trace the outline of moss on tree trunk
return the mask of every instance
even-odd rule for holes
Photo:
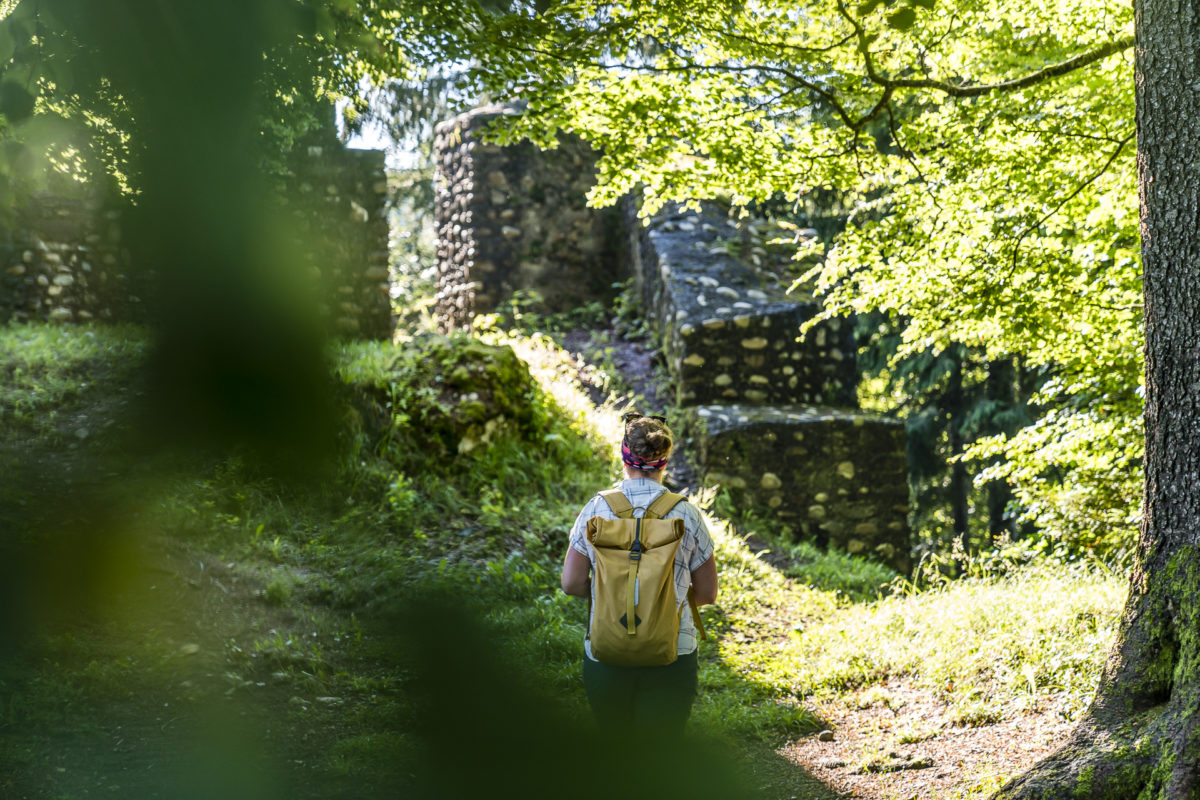
[[[1094,703],[1062,749],[1001,790],[997,799],[1104,798],[1127,800],[1200,798],[1200,187],[1200,64],[1194,56],[1200,41],[1200,9],[1195,0],[1136,0],[1137,49],[1136,66],[1138,157],[1146,332],[1145,492],[1138,555],[1120,631],[1103,672]]]

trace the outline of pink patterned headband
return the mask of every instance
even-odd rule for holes
[[[621,453],[623,462],[627,466],[637,470],[650,472],[659,470],[665,467],[668,462],[666,458],[655,461],[647,461],[634,454],[629,447],[627,441],[623,441],[621,447]]]

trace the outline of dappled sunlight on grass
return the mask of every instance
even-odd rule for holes
[[[849,606],[805,631],[778,652],[780,669],[791,674],[796,692],[826,695],[903,675],[911,676],[916,685],[933,690],[951,705],[960,724],[978,724],[1036,706],[1048,694],[1055,710],[1071,719],[1083,709],[1095,687],[1099,669],[1114,636],[1120,605],[1127,588],[1124,578],[1080,565],[1029,566],[1003,577],[960,580],[935,590],[890,597],[874,603]]]
[[[76,665],[31,662],[19,721],[55,717],[62,703],[48,687],[77,683],[89,691],[137,683],[157,663],[205,665],[180,696],[170,685],[154,686],[148,709],[195,695],[197,705],[212,697],[250,710],[286,734],[270,743],[280,758],[308,758],[330,780],[352,771],[371,770],[387,785],[403,786],[418,763],[419,741],[405,734],[416,712],[413,690],[381,623],[433,590],[462,595],[483,623],[505,668],[578,723],[589,718],[579,673],[587,603],[561,594],[557,581],[570,525],[584,500],[619,477],[618,444],[622,429],[616,399],[596,406],[578,382],[580,363],[546,336],[490,331],[485,343],[510,346],[528,369],[527,375],[481,344],[439,337],[395,343],[331,343],[330,360],[344,388],[343,452],[336,480],[297,492],[229,456],[200,469],[164,475],[155,495],[141,500],[138,522],[148,541],[174,542],[154,584],[201,599],[206,638],[156,637],[101,628],[55,644],[78,656]],[[905,719],[896,740],[916,744],[1032,710],[1071,718],[1086,704],[1110,640],[1126,579],[1087,566],[1044,563],[865,602],[880,591],[880,572],[856,556],[777,544],[769,562],[746,544],[747,520],[729,521],[712,487],[694,493],[714,537],[721,585],[718,603],[702,610],[711,639],[701,645],[701,686],[693,717],[696,730],[750,753],[751,741],[776,747],[829,725],[819,717],[836,704],[892,708],[905,699],[894,687],[900,677],[939,704],[939,720]],[[67,331],[11,327],[1,341],[9,370],[1,407],[35,409],[60,400],[89,413],[97,398],[93,374],[120,375],[144,353],[145,339],[138,332],[98,327]],[[462,403],[444,381],[431,389],[428,377],[491,364],[512,406],[496,404],[514,419],[484,445],[464,452],[429,437]],[[318,730],[301,746],[285,740],[287,731]],[[259,707],[281,703],[272,717]],[[458,360],[462,350],[485,360]],[[108,658],[119,645],[124,659]]]

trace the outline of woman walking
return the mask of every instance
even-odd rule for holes
[[[699,510],[691,503],[668,493],[662,482],[674,442],[664,417],[625,414],[625,431],[621,447],[625,478],[616,493],[598,494],[584,506],[573,525],[560,582],[565,593],[590,599],[589,632],[584,644],[583,677],[588,700],[599,727],[606,733],[645,732],[675,738],[681,737],[697,691],[697,629],[692,615],[683,609],[690,601],[696,606],[713,603],[717,595],[717,576],[711,536]],[[682,536],[678,536],[670,582],[665,595],[676,605],[668,612],[679,625],[672,662],[653,666],[622,666],[610,662],[623,660],[608,655],[608,663],[598,657],[593,642],[597,606],[603,603],[592,577],[608,572],[597,569],[597,547],[605,547],[603,520],[640,519],[682,520]],[[637,566],[642,556],[641,523],[637,523],[632,547],[619,551],[631,566],[628,606],[633,615],[621,615],[620,627],[627,626],[631,637],[643,620]]]

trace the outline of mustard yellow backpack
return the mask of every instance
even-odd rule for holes
[[[684,497],[665,491],[651,503],[642,518],[634,518],[632,505],[619,488],[599,493],[619,519],[594,517],[587,521],[586,533],[594,551],[591,621],[588,635],[592,654],[597,660],[619,666],[659,666],[676,661],[682,608],[676,595],[674,575],[675,557],[685,531],[683,519],[662,519]],[[706,636],[689,589],[688,600],[700,637]]]

